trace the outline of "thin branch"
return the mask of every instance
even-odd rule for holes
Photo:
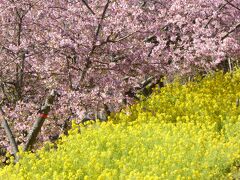
[[[224,40],[226,38],[237,29],[240,27],[240,22],[238,23],[227,32],[221,39],[222,40]]]
[[[111,38],[112,34],[111,34],[106,38],[107,39],[103,41],[98,45],[94,45],[97,47],[98,47],[102,46],[108,43],[115,43],[120,42],[130,37],[138,31],[134,31],[136,32],[133,32],[129,34],[119,38],[118,40],[117,37]]]
[[[105,3],[104,9],[101,16],[101,19],[97,27],[95,36],[94,38],[92,47],[86,59],[86,64],[81,73],[79,82],[80,84],[82,82],[85,77],[88,70],[91,66],[92,63],[91,58],[91,57],[94,52],[96,48],[97,47],[96,42],[100,33],[101,27],[106,14],[107,8],[109,7],[110,1],[111,0],[107,0],[106,5]],[[75,89],[79,89],[79,84],[77,88]]]
[[[16,54],[11,50],[2,45],[0,47],[0,51],[5,50],[12,55]]]
[[[95,15],[95,13],[94,12],[85,0],[82,0],[82,1],[84,4],[93,15]]]
[[[21,60],[19,74],[19,78],[16,82],[18,86],[17,85],[18,90],[18,94],[20,99],[22,98],[22,93],[24,85],[25,68],[25,63],[26,59],[25,56],[25,52],[21,52],[20,55],[19,54]]]
[[[66,63],[67,69],[68,79],[69,87],[72,91],[73,87],[72,78],[70,67],[70,62],[68,61],[70,61],[68,57],[66,57]]]
[[[228,4],[240,11],[240,8],[233,4],[232,1],[225,0],[227,3]]]
[[[149,52],[147,56],[147,57],[151,57],[153,51],[155,47],[157,47],[159,43],[157,44],[152,45],[152,47],[151,47]]]
[[[120,39],[113,39],[107,38],[106,42],[110,42],[114,43],[122,41],[130,37],[138,31],[135,31],[129,34],[119,38]]]
[[[220,12],[229,2],[225,2],[227,3],[221,5],[217,10],[216,13]],[[208,28],[207,27],[211,22],[213,19],[213,17],[211,17],[208,21],[204,27],[204,28]],[[232,1],[234,0],[230,0]]]
[[[110,3],[110,0],[107,0],[106,5],[105,3],[104,9],[102,13],[100,21],[97,28],[95,36],[95,39],[96,41],[99,35],[102,24],[106,14],[106,12]]]
[[[126,39],[130,37],[138,31],[134,31],[136,32],[133,32],[127,35],[116,40],[113,42],[118,42]]]

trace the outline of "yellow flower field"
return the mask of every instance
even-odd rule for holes
[[[240,155],[240,108],[237,102],[240,97],[240,70],[237,70],[233,73],[229,73],[224,75],[220,72],[192,82],[182,85],[178,82],[172,83],[161,89],[156,89],[155,93],[149,98],[141,101],[141,102],[121,111],[120,113],[111,116],[109,122],[89,122],[84,125],[78,125],[73,123],[73,129],[69,132],[69,136],[63,136],[58,142],[58,149],[53,148],[51,144],[46,144],[44,148],[38,151],[34,154],[29,153],[27,154],[20,153],[21,159],[17,164],[11,164],[5,167],[0,170],[0,179],[78,179],[137,179],[226,179],[237,178]]]

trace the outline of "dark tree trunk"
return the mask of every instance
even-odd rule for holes
[[[28,135],[26,144],[24,146],[24,151],[27,151],[32,149],[34,143],[35,143],[37,136],[39,133],[44,122],[47,117],[52,105],[53,105],[55,99],[57,94],[56,91],[52,90],[52,91],[48,97],[47,97],[45,102],[41,108],[39,112],[39,116]]]

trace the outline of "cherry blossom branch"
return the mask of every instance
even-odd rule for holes
[[[21,50],[22,51],[18,52],[18,57],[19,57],[21,61],[19,65],[17,62],[16,67],[16,73],[17,71],[16,78],[16,88],[18,96],[18,99],[22,99],[22,90],[24,85],[24,81],[25,61],[26,60],[25,56],[25,52]],[[16,43],[19,48],[22,42],[22,38],[23,24],[24,17],[28,12],[31,8],[31,5],[28,10],[24,11],[25,10],[15,8],[16,17],[15,15],[15,17],[17,22],[16,27],[17,25],[16,32]]]
[[[101,43],[101,45],[105,43],[110,42],[114,43],[122,41],[130,37],[136,33],[137,32],[139,31],[135,31],[131,33],[129,33],[129,34],[119,38],[118,40],[116,35],[115,38],[111,38],[112,35],[109,35],[105,41]]]
[[[139,31],[135,31],[131,33],[129,33],[129,34],[119,38],[118,40],[117,37],[118,39],[118,35],[116,35],[113,37],[112,38],[113,34],[111,32],[110,36],[109,34],[105,40],[100,42],[100,44],[94,46],[98,47],[102,46],[108,43],[115,43],[120,42],[130,37]]]
[[[82,1],[84,4],[93,15],[95,15],[95,13],[88,4],[85,0],[82,0]]]
[[[67,70],[68,77],[69,87],[72,91],[73,88],[72,77],[70,69],[70,62],[68,61],[70,61],[68,57],[66,58],[67,64],[66,64],[68,71]]]
[[[99,35],[102,24],[106,14],[106,12],[109,6],[110,2],[110,0],[107,0],[106,5],[105,3],[104,9],[102,13],[101,18],[96,31],[95,37],[95,41],[96,41]]]
[[[228,4],[240,11],[240,8],[233,4],[232,1],[225,0],[223,0],[227,2],[227,4]]]
[[[229,2],[225,2],[227,3],[221,5],[217,10],[216,13],[220,12]],[[211,22],[214,18],[213,19],[213,15],[208,21],[204,27],[207,28],[207,27]],[[232,1],[234,0],[230,0]]]
[[[226,38],[237,29],[240,27],[240,22],[238,23],[227,32],[221,39],[222,40],[224,40]]]
[[[86,59],[86,64],[83,70],[82,71],[79,82],[81,83],[85,77],[86,74],[88,70],[91,66],[92,63],[91,58],[91,57],[95,50],[97,46],[96,47],[96,42],[98,38],[101,28],[102,24],[106,14],[107,9],[109,6],[110,0],[107,0],[107,1],[104,7],[101,17],[101,19],[97,27],[96,33],[94,38],[93,45]],[[77,89],[79,88],[78,86]]]
[[[7,48],[6,47],[1,45],[0,50],[5,50],[11,54],[12,55],[16,54],[11,50]]]
[[[21,60],[20,68],[19,72],[17,72],[16,87],[18,94],[20,100],[22,97],[22,90],[24,86],[24,82],[25,68],[25,60],[26,60],[25,56],[25,52],[21,52],[19,56],[20,56]]]

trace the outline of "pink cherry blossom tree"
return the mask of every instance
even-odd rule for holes
[[[7,116],[8,122],[14,133],[18,144],[25,142],[30,129],[36,119],[40,104],[46,96],[52,89],[56,89],[60,95],[48,119],[43,126],[38,140],[39,144],[57,136],[67,125],[68,121],[74,118],[83,120],[87,112],[98,112],[88,115],[92,118],[98,117],[104,119],[112,111],[117,111],[127,103],[131,103],[138,98],[135,95],[137,91],[144,93],[144,89],[148,83],[157,84],[163,76],[172,77],[176,74],[190,76],[200,72],[208,72],[220,67],[231,67],[239,60],[240,41],[239,37],[240,27],[240,2],[236,0],[147,0],[68,0],[59,1],[19,0],[0,0],[0,7],[0,89],[0,98],[3,110]],[[0,129],[0,146],[9,147],[8,141],[5,137],[3,129]]]

